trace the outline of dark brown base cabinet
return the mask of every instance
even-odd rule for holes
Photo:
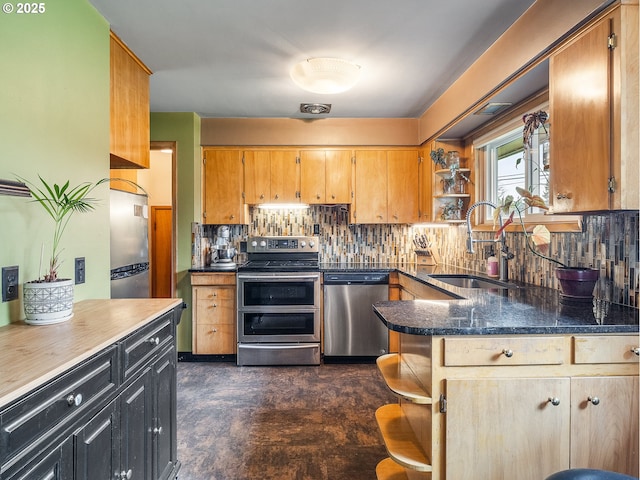
[[[181,311],[179,307],[160,316],[143,327],[9,405],[0,411],[1,433],[0,441],[1,455],[0,480],[117,480],[122,479],[161,480],[176,479],[180,465],[177,457],[176,422],[176,363],[175,330]]]

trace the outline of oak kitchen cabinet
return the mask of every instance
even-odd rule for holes
[[[303,204],[350,204],[352,200],[352,150],[324,149],[320,150],[300,150],[300,199]]]
[[[191,273],[192,295],[194,307],[193,311],[192,346],[194,354],[213,354],[218,355],[235,354],[237,346],[236,307],[236,273]]]
[[[60,372],[46,381],[31,383],[19,387],[15,378],[5,377],[23,394],[4,404],[0,409],[2,451],[0,477],[15,480],[48,479],[71,480],[104,478],[164,480],[176,477],[180,465],[177,459],[176,396],[176,364],[175,331],[182,309],[179,299],[166,299],[162,302],[153,300],[95,301],[86,301],[75,304],[75,318],[48,336],[47,345],[57,354],[48,356],[46,365],[37,365],[38,378],[46,378],[54,372]],[[6,354],[17,339],[30,341],[20,347],[23,357],[42,355],[41,341],[34,332],[22,330],[18,324],[0,328],[0,339]],[[2,398],[14,398],[5,385]],[[97,352],[85,358],[86,352],[98,348]],[[35,374],[30,370],[24,377],[33,379]]]
[[[633,351],[638,341],[636,335],[546,335],[424,336],[400,333],[400,354],[381,357],[377,362],[387,384],[399,397],[398,404],[381,407],[376,414],[391,459],[403,469],[411,470],[413,478],[464,480],[474,478],[511,478],[538,480],[558,471],[570,468],[607,469],[638,476],[638,396],[637,355]],[[386,478],[384,471],[398,471],[387,460],[379,466],[379,480]]]
[[[233,149],[225,149],[203,148],[203,223],[212,224],[247,224],[249,220],[248,207],[243,197],[244,171],[241,150]]]
[[[413,223],[419,220],[418,172],[419,164],[418,149],[395,150],[355,150],[355,199],[350,213],[352,223],[368,224],[385,223]]]
[[[111,168],[149,168],[150,162],[150,122],[149,99],[149,77],[152,73],[117,36],[111,32],[110,43],[110,148]]]
[[[300,182],[299,155],[298,150],[279,149],[275,150],[252,150],[243,151],[244,171],[244,181],[245,203],[249,204],[272,203],[299,203]]]
[[[638,98],[638,5],[623,4],[618,6],[583,31],[550,58],[550,84],[549,88],[551,136],[550,148],[552,209],[553,213],[598,211],[617,209],[636,209],[640,208],[638,177],[638,133],[639,127]]]

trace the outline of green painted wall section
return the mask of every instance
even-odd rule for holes
[[[176,284],[177,296],[182,298],[189,306],[183,313],[181,322],[178,328],[178,352],[192,352],[191,307],[191,292],[190,279],[188,271],[191,266],[191,223],[201,219],[201,153],[200,141],[201,119],[196,113],[155,113],[151,112],[150,133],[151,141],[176,141],[177,156],[176,217],[177,222],[176,243],[176,269],[177,273]]]
[[[14,179],[16,174],[36,181],[38,174],[55,183],[93,181],[109,176],[109,26],[102,16],[85,0],[59,0],[45,3],[46,12],[38,14],[0,13],[0,137],[0,179]],[[94,212],[77,215],[72,218],[62,243],[62,277],[72,278],[74,257],[86,257],[86,283],[75,287],[75,300],[109,297],[109,226],[108,183],[94,191],[100,203]],[[21,283],[38,278],[42,244],[46,251],[50,250],[53,225],[41,208],[25,198],[0,196],[0,219],[3,234],[0,243],[0,266],[19,265],[19,279]],[[20,286],[20,300],[0,303],[0,326],[23,319],[22,290]]]

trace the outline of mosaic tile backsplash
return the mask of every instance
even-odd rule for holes
[[[231,226],[231,238],[236,247],[249,236],[264,235],[312,235],[314,223],[320,226],[321,262],[352,264],[416,264],[416,256],[412,240],[415,234],[424,234],[438,250],[442,263],[477,272],[484,272],[486,268],[486,257],[482,243],[473,255],[466,253],[466,227],[453,225],[445,227],[398,225],[348,225],[348,209],[343,206],[314,206],[305,210],[261,210],[254,207],[251,212],[252,223],[247,226]],[[585,266],[600,269],[600,278],[593,294],[598,298],[638,308],[640,287],[640,225],[638,212],[617,212],[584,216],[582,233],[559,233],[551,235],[550,256],[572,266]],[[509,263],[509,279],[558,289],[554,264],[527,252],[523,233],[507,233],[507,244],[515,256]],[[202,225],[200,232],[205,237],[214,238],[216,226]],[[474,233],[474,238],[493,238],[492,232]],[[198,263],[199,257],[195,255],[194,265]]]

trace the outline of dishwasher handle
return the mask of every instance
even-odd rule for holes
[[[386,273],[324,273],[324,285],[387,285],[389,282],[389,275]]]

